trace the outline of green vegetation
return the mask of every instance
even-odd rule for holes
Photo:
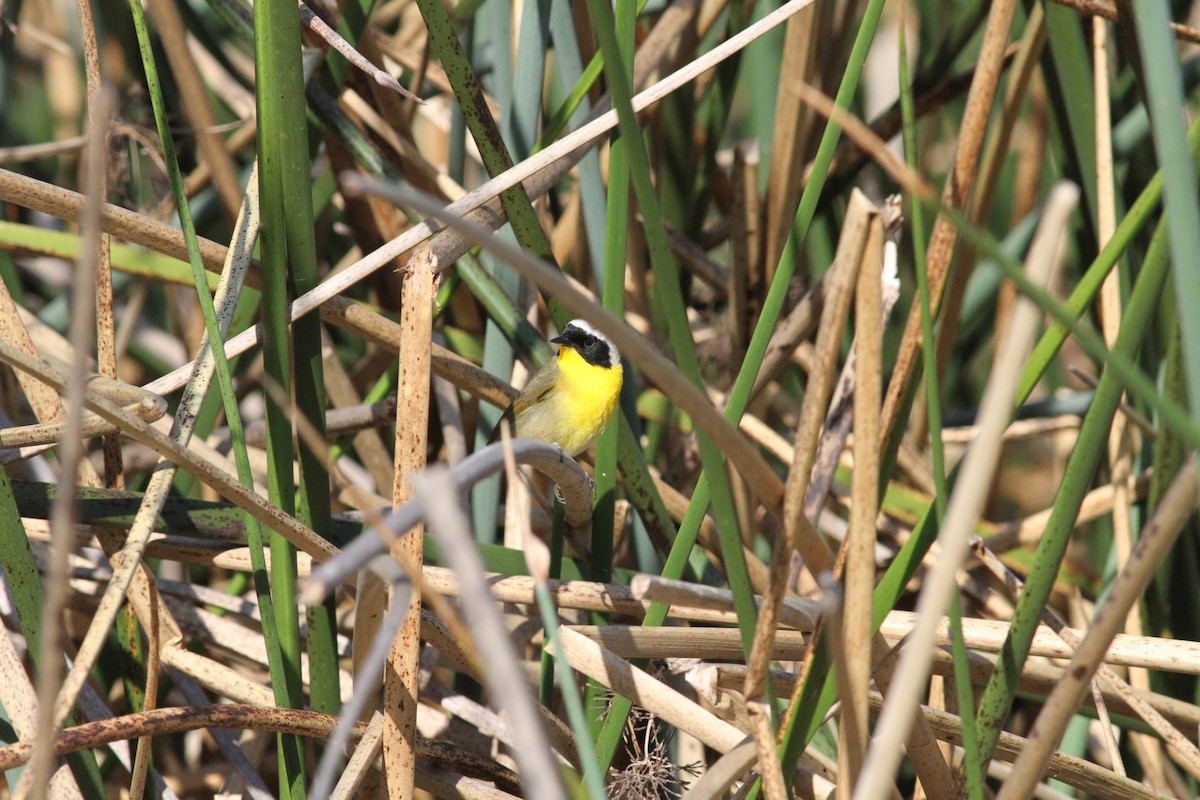
[[[10,606],[0,638],[0,764],[8,795],[45,794],[52,779],[88,798],[211,795],[453,797],[971,797],[1194,797],[1200,789],[1200,657],[1198,488],[1200,204],[1195,42],[1179,4],[1118,2],[1108,21],[1067,3],[890,3],[397,0],[294,7],[282,0],[56,5],[26,0],[0,8],[0,571]],[[626,376],[617,418],[578,462],[534,444],[486,445],[494,424],[528,376],[554,354],[550,340],[574,317],[586,318],[622,351]]]

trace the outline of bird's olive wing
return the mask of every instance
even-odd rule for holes
[[[558,370],[540,370],[527,385],[525,389],[510,405],[501,417],[501,421],[507,420],[514,437],[516,434],[516,419],[527,410],[551,397],[559,389],[554,378]],[[500,420],[487,440],[489,444],[500,440]]]

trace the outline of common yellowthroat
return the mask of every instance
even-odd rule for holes
[[[619,352],[612,342],[585,320],[576,318],[567,324],[560,335],[550,341],[561,345],[557,356],[539,369],[502,416],[514,429],[514,436],[537,439],[557,444],[572,458],[587,448],[609,422],[616,407],[623,377]],[[489,441],[499,440],[498,426]]]

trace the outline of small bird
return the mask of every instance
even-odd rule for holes
[[[559,445],[567,455],[574,457],[586,449],[610,421],[616,407],[623,379],[623,371],[618,350],[611,341],[582,318],[567,323],[561,335],[550,341],[561,345],[557,357],[541,367],[502,416],[514,429],[515,436],[542,440]],[[499,440],[499,424],[488,441],[493,442]]]

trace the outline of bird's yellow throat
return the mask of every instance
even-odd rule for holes
[[[618,364],[612,367],[595,366],[587,362],[573,348],[563,346],[558,355],[559,379],[562,383],[562,390],[555,399],[557,417],[572,428],[566,438],[579,441],[563,442],[564,449],[568,452],[582,448],[601,431],[611,418],[617,404],[623,376],[622,367]]]

